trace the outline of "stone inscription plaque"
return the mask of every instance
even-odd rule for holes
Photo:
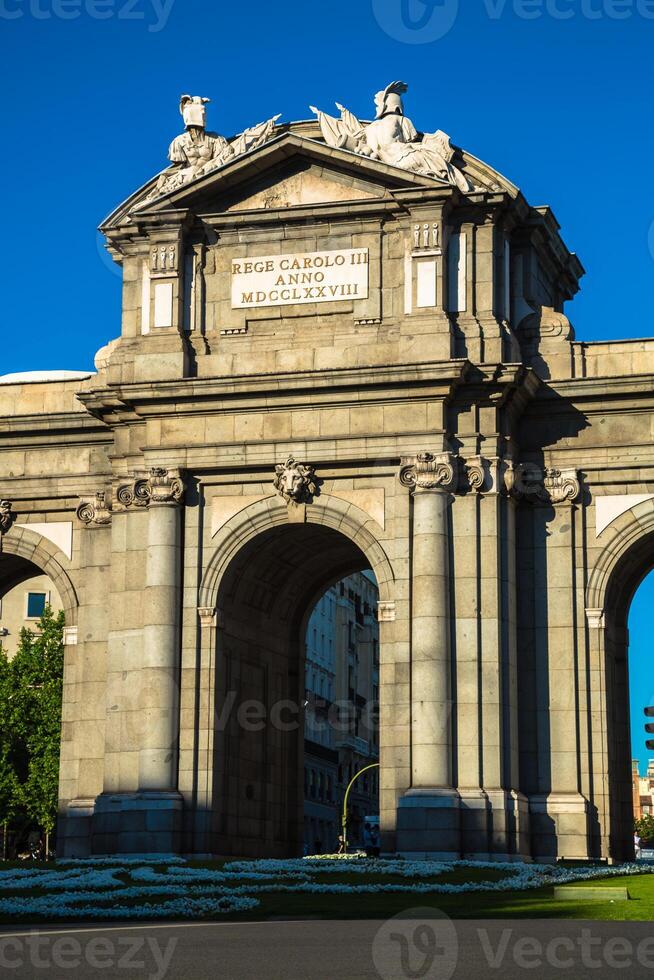
[[[232,260],[232,308],[237,309],[367,299],[369,291],[369,249],[363,248],[242,258]]]

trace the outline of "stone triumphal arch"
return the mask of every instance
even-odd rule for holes
[[[102,225],[110,253],[123,270],[122,333],[96,355],[97,372],[18,375],[0,378],[0,594],[30,573],[50,575],[66,611],[66,636],[59,831],[61,853],[154,852],[287,855],[300,848],[304,631],[308,614],[320,593],[344,575],[370,567],[379,581],[381,808],[384,849],[408,854],[498,858],[623,858],[631,855],[626,621],[631,595],[654,561],[654,340],[578,343],[563,309],[576,292],[584,269],[564,243],[550,208],[530,206],[514,184],[439,133],[419,134],[403,111],[404,84],[394,82],[376,96],[376,120],[363,123],[348,109],[288,125],[275,117],[229,140],[207,131],[205,99],[182,97],[183,133],[170,145],[170,165],[117,208]],[[245,702],[259,704],[259,724],[246,726],[236,709]]]

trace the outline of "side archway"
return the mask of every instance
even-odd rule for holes
[[[47,575],[55,586],[63,604],[66,626],[72,627],[77,625],[79,603],[77,593],[69,573],[70,562],[56,545],[41,535],[24,527],[13,527],[2,539],[2,550],[0,554],[0,581],[7,579],[13,585],[18,584],[36,572]]]
[[[632,600],[640,584],[654,565],[654,500],[645,500],[635,505],[615,519],[598,537],[600,550],[590,573],[586,593],[586,603],[589,638],[590,667],[596,678],[591,684],[589,695],[594,710],[593,753],[593,780],[596,788],[601,831],[600,852],[602,856],[623,860],[633,860],[633,798],[632,791],[628,653],[629,649],[628,618]]]

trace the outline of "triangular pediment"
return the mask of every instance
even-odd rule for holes
[[[299,156],[277,166],[251,181],[238,186],[224,201],[224,211],[233,212],[278,208],[301,207],[323,204],[369,200],[386,196],[388,190],[383,184],[352,175],[337,168],[327,168],[305,157]]]
[[[365,201],[389,197],[393,191],[415,187],[447,187],[442,181],[381,163],[352,152],[327,146],[319,141],[292,133],[285,133],[256,150],[234,159],[212,172],[160,197],[154,197],[155,178],[124,202],[101,226],[105,230],[115,227],[131,215],[187,209],[199,214],[265,210]]]

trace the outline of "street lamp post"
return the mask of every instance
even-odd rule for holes
[[[347,805],[350,792],[354,784],[359,777],[366,772],[374,768],[379,768],[380,763],[375,763],[366,766],[360,770],[353,776],[348,785],[344,797],[342,819],[342,828],[345,854],[347,854],[348,843],[347,836]]]

